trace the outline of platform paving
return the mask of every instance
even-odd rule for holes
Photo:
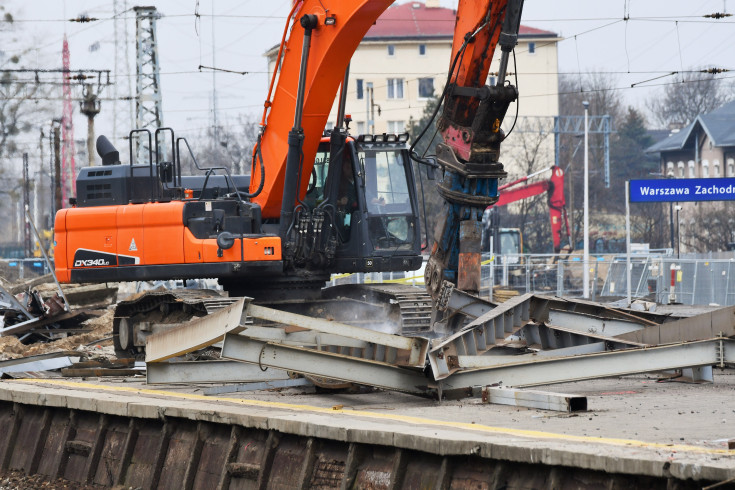
[[[580,468],[615,473],[691,480],[722,481],[735,476],[735,450],[728,450],[728,441],[735,438],[735,371],[715,371],[715,384],[661,383],[653,376],[631,376],[548,386],[547,390],[588,396],[587,412],[566,414],[534,409],[484,404],[478,399],[438,401],[397,393],[378,391],[349,394],[316,394],[312,387],[211,396],[202,395],[205,385],[191,386],[146,385],[142,378],[33,380],[7,380],[0,382],[0,399],[21,404],[53,406],[147,419],[175,417],[271,430],[294,435],[415,450],[443,456],[463,454],[508,461]]]

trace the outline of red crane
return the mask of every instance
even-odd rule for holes
[[[68,206],[68,197],[74,196],[74,180],[76,175],[75,162],[74,129],[73,131],[73,110],[70,81],[70,55],[68,43],[66,35],[64,35],[62,52],[63,74],[62,82],[63,86],[62,143],[62,168],[60,185],[62,190],[62,206]]]
[[[545,192],[547,193],[554,253],[560,253],[561,249],[562,223],[565,229],[567,242],[571,252],[572,248],[568,218],[565,206],[564,187],[564,170],[557,166],[551,166],[499,187],[499,200],[493,207],[498,207],[539,195]],[[530,179],[547,171],[551,169],[551,178],[514,188],[513,187],[526,182]]]

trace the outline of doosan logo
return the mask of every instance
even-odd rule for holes
[[[74,267],[81,267],[102,266],[106,266],[110,265],[110,261],[105,259],[99,258],[101,259],[77,259],[74,263]]]

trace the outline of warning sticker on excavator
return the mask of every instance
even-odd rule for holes
[[[131,239],[131,242],[129,247],[129,251],[136,251],[138,250],[134,239],[135,238]]]

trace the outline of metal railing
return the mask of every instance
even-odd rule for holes
[[[678,258],[669,253],[633,254],[631,261],[631,298],[646,298],[661,304],[679,303],[690,305],[735,305],[735,254],[728,258]],[[492,299],[494,288],[514,290],[520,293],[537,293],[571,297],[582,297],[583,285],[583,257],[576,255],[547,255],[483,256],[480,295]],[[626,260],[624,255],[592,255],[590,259],[590,300],[627,297]],[[333,276],[329,285],[363,283],[397,283],[424,286],[424,263],[418,271],[341,274]],[[50,273],[43,259],[0,259],[0,277],[9,283]]]
[[[735,305],[735,258],[677,258],[668,250],[632,254],[631,260],[631,297],[635,299],[645,298],[662,304],[677,303],[692,305]],[[537,293],[571,297],[583,297],[583,268],[582,255],[546,255],[483,256],[482,274],[480,295],[491,299],[495,290],[514,290],[520,293]],[[610,255],[590,256],[590,300],[602,300],[627,297],[626,255]],[[344,274],[332,276],[331,285],[355,283],[400,283],[420,286],[424,285],[423,266],[418,271]]]
[[[50,273],[49,269],[43,258],[31,258],[27,259],[0,259],[0,277],[7,283],[13,283],[21,280],[35,278]]]
[[[632,274],[634,285],[631,289],[633,298],[645,296],[640,285],[647,285],[648,294],[653,293],[656,303],[678,303],[692,305],[735,305],[735,259],[702,259],[667,257],[652,257],[641,267],[633,267]],[[615,262],[611,269],[611,275],[625,274],[625,263]]]

